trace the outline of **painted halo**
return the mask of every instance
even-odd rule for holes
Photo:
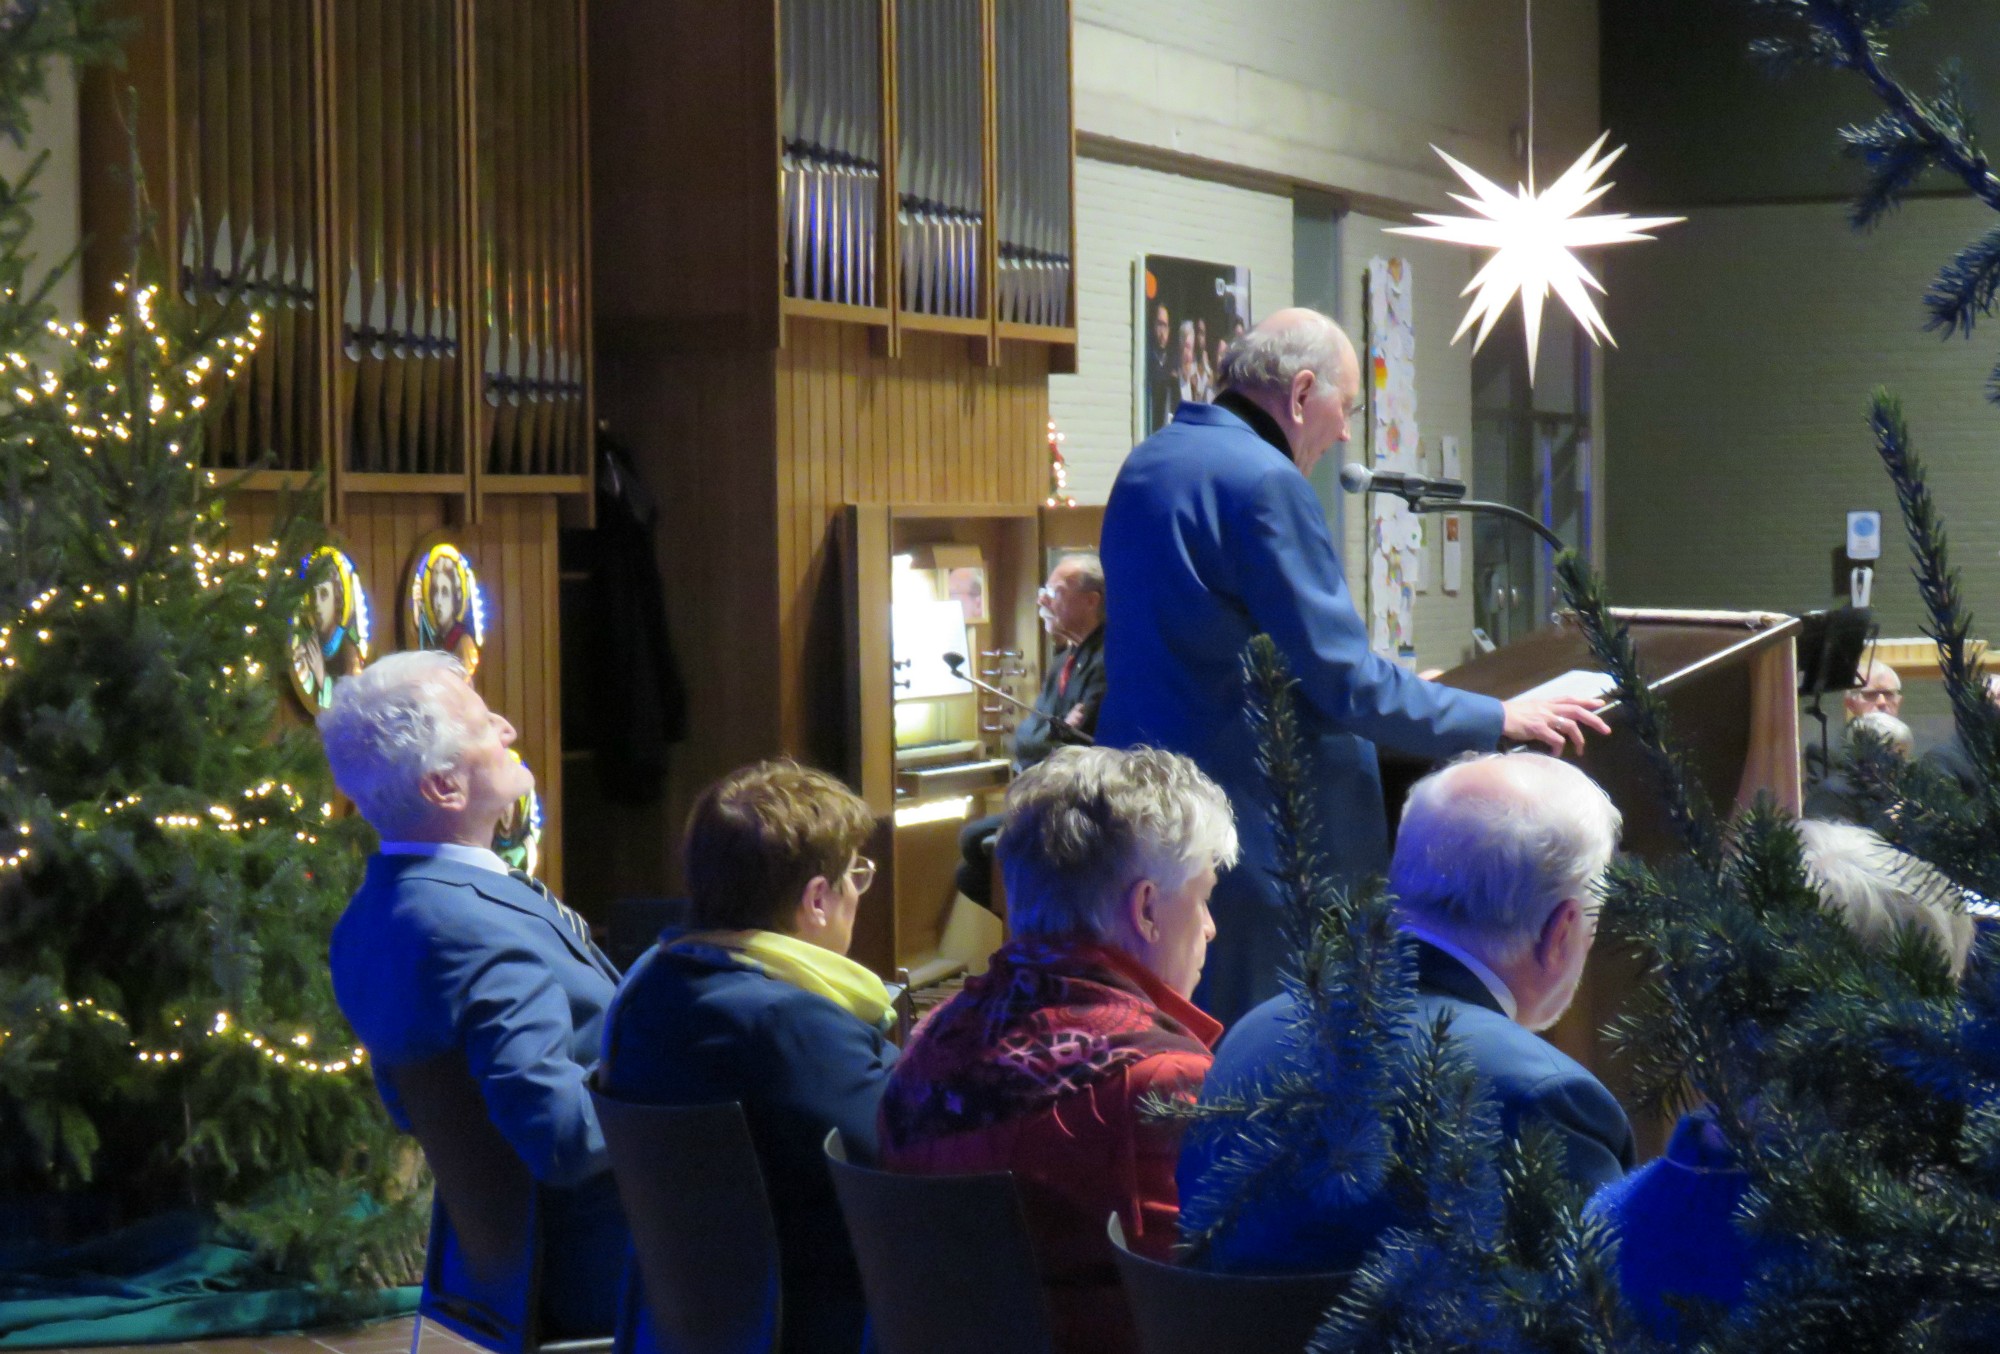
[[[456,545],[444,540],[420,547],[411,564],[403,601],[403,637],[406,648],[445,651],[460,659],[469,677],[477,668],[483,647],[486,624],[486,601],[468,556]]]
[[[359,673],[369,660],[371,637],[371,617],[368,601],[352,558],[335,545],[321,546],[302,560],[298,571],[307,584],[306,596],[289,625],[287,663],[296,694],[309,712],[317,712],[330,706],[334,681]]]
[[[531,787],[528,792],[511,804],[496,826],[492,848],[511,869],[519,869],[530,875],[538,875],[543,825],[543,808],[537,789]],[[510,748],[508,753],[518,762],[523,759]]]

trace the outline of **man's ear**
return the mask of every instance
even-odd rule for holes
[[[1294,422],[1304,423],[1304,407],[1318,378],[1315,372],[1308,368],[1295,373],[1292,380],[1289,393],[1289,412]]]
[[[1560,967],[1567,959],[1568,952],[1583,939],[1585,919],[1582,903],[1574,898],[1564,898],[1551,912],[1545,921],[1534,948],[1534,954],[1538,965],[1545,968]]]
[[[450,812],[459,812],[466,808],[469,798],[467,778],[455,771],[430,771],[421,776],[418,784],[419,792],[424,800],[435,808]]]
[[[1159,939],[1159,927],[1155,912],[1159,889],[1151,879],[1142,878],[1133,882],[1128,888],[1123,901],[1123,917],[1134,935],[1149,944]]]

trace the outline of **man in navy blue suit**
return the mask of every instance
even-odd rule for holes
[[[426,651],[389,655],[339,684],[317,723],[336,781],[382,838],[366,877],[332,934],[332,978],[340,1006],[371,1057],[381,1097],[394,1120],[409,1127],[390,1073],[452,1050],[462,1054],[497,1128],[544,1188],[543,1317],[548,1335],[610,1335],[626,1238],[603,1138],[585,1084],[619,974],[592,942],[581,919],[527,875],[511,871],[489,847],[499,818],[535,782],[509,749],[515,730],[479,698],[455,656]]]
[[[1231,796],[1242,836],[1243,864],[1226,875],[1210,901],[1218,929],[1196,1002],[1226,1024],[1276,991],[1281,945],[1274,847],[1251,728],[1245,719],[1241,661],[1250,638],[1261,632],[1274,638],[1299,684],[1299,715],[1322,787],[1321,817],[1336,867],[1354,878],[1378,872],[1387,860],[1387,829],[1375,744],[1431,759],[1495,747],[1502,738],[1581,748],[1584,727],[1608,733],[1591,700],[1497,700],[1424,681],[1374,653],[1348,590],[1323,509],[1307,477],[1328,449],[1348,439],[1362,379],[1353,345],[1332,321],[1312,310],[1287,309],[1269,317],[1229,347],[1220,373],[1224,390],[1214,404],[1183,403],[1168,426],[1139,444],[1121,467],[1107,504],[1100,549],[1107,579],[1106,692],[1096,738],[1106,746],[1154,745],[1188,755]]]
[[[1597,885],[1616,848],[1622,818],[1603,791],[1582,771],[1555,758],[1526,752],[1468,757],[1428,776],[1413,788],[1406,802],[1389,878],[1403,930],[1417,941],[1417,1001],[1409,1029],[1412,1038],[1448,1015],[1450,1035],[1494,1093],[1504,1133],[1515,1136],[1531,1123],[1549,1127],[1563,1150],[1567,1174],[1586,1193],[1621,1178],[1635,1160],[1628,1116],[1591,1072],[1536,1035],[1559,1020],[1574,996],[1595,938]],[[1209,1257],[1213,1268],[1238,1272],[1328,1271],[1358,1266],[1379,1234],[1399,1221],[1389,1198],[1317,1199],[1296,1181],[1275,1180],[1243,1205],[1238,1226]],[[1244,1094],[1295,1058],[1293,998],[1283,994],[1250,1011],[1223,1040],[1202,1092],[1204,1099]],[[1183,1201],[1201,1192],[1228,1140],[1202,1134],[1190,1139],[1178,1168]]]

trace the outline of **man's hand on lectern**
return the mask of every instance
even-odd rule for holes
[[[1610,734],[1610,727],[1594,712],[1605,703],[1599,698],[1562,697],[1550,699],[1517,699],[1504,703],[1503,738],[1517,742],[1538,742],[1546,745],[1553,754],[1560,756],[1567,745],[1581,753],[1584,747],[1584,731],[1586,727],[1600,734]]]

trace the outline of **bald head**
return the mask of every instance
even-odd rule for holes
[[[1530,942],[1552,906],[1565,897],[1583,898],[1612,859],[1622,824],[1621,815],[1595,781],[1570,763],[1540,754],[1483,754],[1458,761],[1420,780],[1406,799],[1389,880],[1402,910],[1414,919],[1503,956]]]
[[[1344,332],[1328,317],[1310,309],[1293,307],[1274,312],[1229,346],[1218,374],[1222,385],[1256,404],[1276,420],[1285,433],[1294,462],[1306,474],[1331,447],[1349,438],[1349,415],[1360,394],[1360,370],[1356,351]]]

